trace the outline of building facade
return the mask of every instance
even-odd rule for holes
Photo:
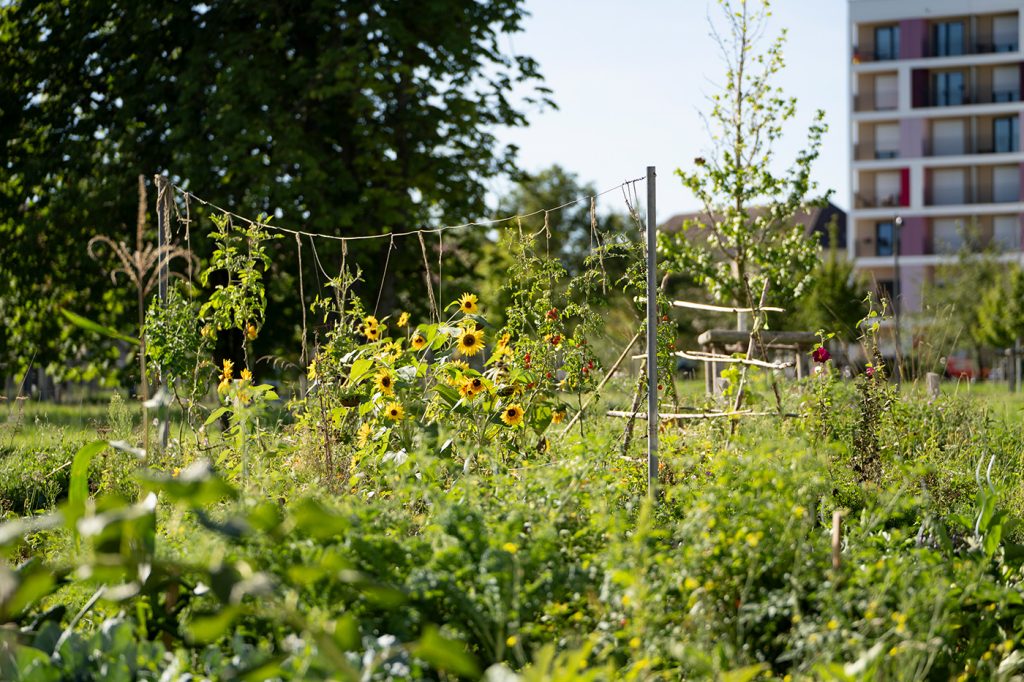
[[[1019,42],[1024,29],[1024,0],[849,0],[849,27],[853,51],[850,72],[851,151],[851,189],[847,249],[857,269],[867,273],[906,313],[921,310],[921,286],[935,278],[937,265],[955,261],[961,249],[997,248],[1002,259],[1020,260],[1024,217],[1024,155],[1020,136],[1024,115],[1024,53]]]

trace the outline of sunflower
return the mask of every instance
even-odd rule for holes
[[[511,404],[503,409],[501,415],[501,420],[508,426],[516,426],[523,422],[524,410],[519,404]]]
[[[375,378],[375,385],[378,391],[389,396],[394,395],[394,379],[386,369],[379,371]]]
[[[396,402],[390,402],[385,409],[385,416],[392,421],[400,421],[404,415],[404,409],[400,403]]]
[[[552,424],[560,424],[565,418],[567,414],[565,410],[560,410],[552,413]]]
[[[380,336],[380,328],[376,326],[363,326],[362,329],[362,334],[370,341],[375,341],[379,340]]]
[[[485,385],[481,377],[466,377],[460,387],[460,393],[466,397],[471,398],[475,397],[476,395],[485,390]]]
[[[359,428],[356,435],[357,437],[357,442],[359,447],[364,447],[369,441],[372,434],[372,428],[369,423],[363,423]]]
[[[233,361],[228,359],[224,359],[223,361],[221,377],[222,381],[228,381],[232,378],[233,370]]]
[[[407,312],[402,312],[399,317],[397,323],[397,327],[405,327],[408,325],[410,318],[410,314]]]
[[[474,314],[478,312],[478,297],[474,294],[468,293],[464,293],[458,301],[460,311],[465,314]]]
[[[448,362],[450,367],[460,372],[465,372],[469,370],[469,364],[464,360],[456,360]]]
[[[484,333],[482,330],[466,329],[459,335],[458,342],[458,350],[460,354],[466,357],[471,357],[480,352],[484,344]]]
[[[509,333],[505,333],[497,342],[497,348],[504,349],[509,347],[510,339],[511,338]]]
[[[363,322],[364,326],[368,328],[375,327],[379,327],[379,322],[375,316],[371,315],[364,318]]]
[[[423,349],[427,344],[427,339],[418,333],[416,333],[412,338],[410,342],[413,349],[418,351]]]

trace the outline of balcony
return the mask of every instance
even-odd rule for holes
[[[854,111],[859,112],[892,111],[898,109],[898,91],[892,90],[893,91],[869,92],[865,92],[854,96]]]
[[[900,154],[898,149],[877,149],[873,143],[860,143],[853,146],[853,158],[858,161],[865,160],[871,160],[894,159],[899,158]]]
[[[945,191],[927,188],[925,192],[925,206],[968,205],[1007,203],[1015,203],[1020,201],[1020,193],[1019,188],[1003,187],[996,187],[990,184],[966,185],[958,191]]]
[[[855,208],[862,209],[896,207],[901,205],[899,193],[878,194],[871,191],[863,191],[855,194]]]
[[[978,87],[960,89],[953,91],[937,91],[931,90],[927,92],[926,104],[915,103],[915,108],[926,107],[939,107],[1020,102],[1020,88],[1004,88]]]

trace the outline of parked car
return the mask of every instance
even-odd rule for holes
[[[960,350],[950,354],[946,357],[945,366],[945,375],[950,378],[973,380],[978,377],[978,370],[977,365],[974,360],[967,351]],[[983,368],[981,372],[981,378],[988,378],[990,372],[989,368]]]

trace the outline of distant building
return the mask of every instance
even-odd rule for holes
[[[1019,38],[1024,31],[1023,0],[848,0],[852,54],[850,73],[851,150],[851,189],[847,249],[857,269],[871,276],[894,296],[898,307],[908,312],[921,309],[921,285],[934,279],[936,265],[955,261],[969,234],[971,248],[997,247],[1008,261],[1020,259],[1024,201],[1024,157],[1020,139],[1024,61]]]

